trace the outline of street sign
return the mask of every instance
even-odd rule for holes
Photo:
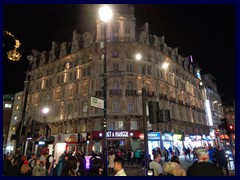
[[[104,100],[98,98],[92,97],[91,98],[91,106],[102,109],[104,109]]]

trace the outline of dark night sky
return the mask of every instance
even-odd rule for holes
[[[218,90],[224,100],[235,98],[235,54],[236,48],[235,41],[236,37],[235,16],[235,6],[226,4],[190,5],[159,5],[161,4],[141,5],[135,5],[136,27],[142,26],[145,22],[149,22],[149,33],[159,36],[165,36],[165,41],[169,47],[173,48],[178,47],[179,54],[184,57],[191,55],[193,56],[193,60],[198,62],[203,74],[210,73],[215,77],[218,86]],[[7,60],[5,56],[3,66],[4,71],[3,76],[3,93],[15,93],[23,90],[23,82],[25,78],[25,72],[28,66],[28,61],[26,56],[30,54],[32,48],[41,52],[45,50],[48,51],[51,49],[51,41],[56,40],[61,42],[66,41],[71,41],[72,35],[72,31],[76,29],[81,33],[94,30],[96,29],[95,22],[97,15],[97,5],[90,5],[30,5],[17,4],[13,5],[3,5],[3,16],[4,30],[10,31],[20,40],[21,44],[19,50],[22,55],[20,62],[14,62]],[[14,44],[11,38],[4,36],[4,51],[13,49]]]

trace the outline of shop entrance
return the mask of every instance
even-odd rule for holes
[[[124,149],[126,148],[126,144],[125,139],[121,139],[117,140],[116,139],[114,140],[107,140],[108,145],[108,149],[111,150],[111,149],[114,150],[114,151],[119,149],[123,151],[127,151]]]

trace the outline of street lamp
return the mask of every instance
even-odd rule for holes
[[[112,11],[110,7],[105,5],[99,9],[99,13],[100,19],[103,23],[104,27],[104,35],[103,52],[103,73],[104,83],[103,87],[104,103],[104,108],[103,127],[103,146],[103,150],[104,168],[104,175],[107,176],[108,155],[107,140],[106,134],[107,128],[107,69],[106,59],[107,51],[107,29],[107,22],[112,19]]]
[[[46,136],[46,122],[47,118],[46,115],[49,113],[50,109],[48,107],[44,107],[42,110],[42,112],[45,116],[44,115],[44,135],[43,133],[44,137],[43,135],[44,139],[45,141],[47,137]]]
[[[143,122],[144,138],[144,144],[145,154],[144,152],[145,158],[145,169],[146,173],[149,166],[148,148],[148,132],[147,125],[146,108],[146,101],[147,103],[146,94],[146,89],[144,85],[143,74],[142,77],[142,100],[143,116]],[[136,60],[140,61],[142,57],[140,53],[137,53],[135,57],[136,59]]]

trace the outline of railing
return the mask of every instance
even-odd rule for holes
[[[122,94],[121,89],[111,89],[110,92],[110,96],[121,96]]]
[[[136,96],[137,92],[136,94],[136,90],[125,90],[125,95],[128,96]]]

